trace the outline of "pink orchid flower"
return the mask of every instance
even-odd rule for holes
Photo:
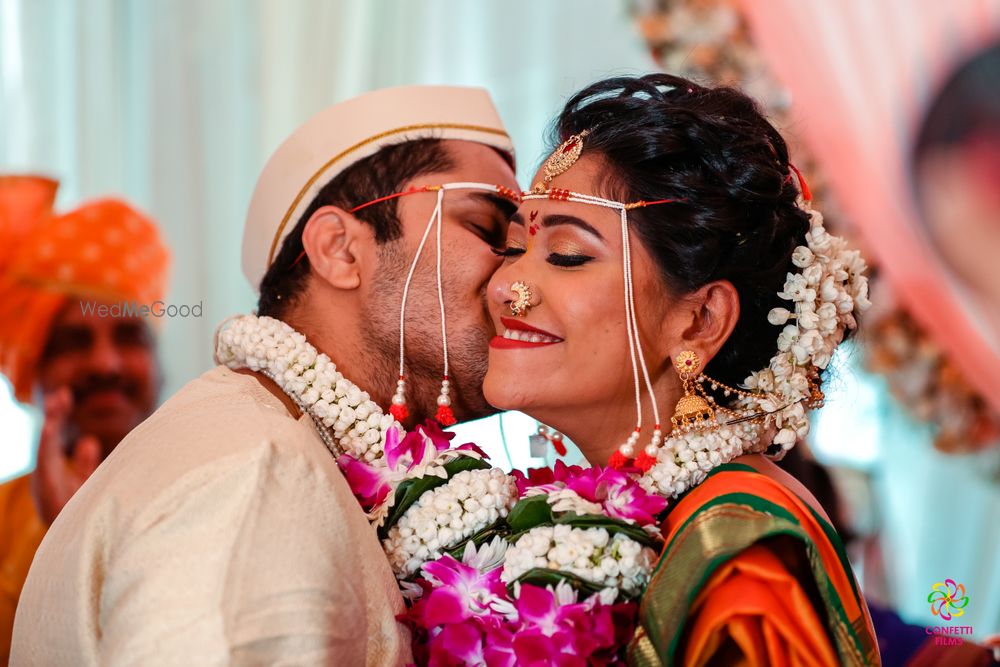
[[[508,601],[507,590],[500,577],[502,571],[499,567],[484,573],[474,567],[460,562],[448,554],[423,566],[423,575],[433,588],[413,609],[414,617],[421,626],[429,629],[445,624],[454,624],[476,616],[489,616],[495,613],[492,605]]]
[[[640,525],[647,525],[656,523],[655,516],[666,508],[667,500],[661,496],[646,492],[636,481],[620,470],[595,467],[583,471],[567,482],[566,487],[584,499],[601,505],[608,516],[636,523]]]
[[[410,470],[422,463],[431,461],[441,452],[449,449],[451,440],[455,437],[454,433],[443,431],[438,423],[432,420],[427,420],[390,447],[388,442],[385,449],[386,461],[389,468],[396,468],[402,465],[406,465],[406,470]],[[466,443],[453,449],[463,451],[474,451],[483,458],[487,458],[484,452],[474,444]]]
[[[399,475],[390,467],[373,466],[356,458],[349,454],[343,454],[337,460],[337,464],[341,469],[352,491],[362,506],[368,508],[384,501],[392,487],[392,483],[398,479]],[[386,432],[385,451],[398,451],[401,438],[399,429],[391,428]]]
[[[458,665],[479,665],[490,664],[484,654],[483,636],[475,623],[461,623],[445,626],[430,640],[428,648],[428,667],[452,667]]]
[[[520,590],[517,605],[520,624],[514,634],[513,651],[519,664],[548,664],[568,667],[585,666],[592,662],[588,659],[599,649],[614,647],[615,635],[611,607],[602,605],[595,600],[566,603],[560,602],[558,595],[551,589],[528,585],[523,585]]]
[[[436,422],[429,420],[404,436],[397,427],[387,430],[384,446],[386,466],[371,465],[348,454],[340,456],[338,462],[354,494],[366,509],[381,504],[391,491],[394,485],[406,478],[407,474],[422,463],[431,461],[442,451],[449,449],[449,443],[455,434],[442,431]],[[475,452],[483,459],[487,459],[485,453],[474,444],[465,444],[454,449]]]

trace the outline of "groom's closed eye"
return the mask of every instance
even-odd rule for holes
[[[509,218],[516,210],[514,203],[507,199],[493,193],[485,192],[468,193],[470,206],[458,208],[458,212],[463,221],[462,225],[471,231],[492,248],[502,246],[506,236]]]
[[[495,220],[470,220],[463,223],[467,228],[493,249],[503,245],[506,234],[506,225],[505,221]]]

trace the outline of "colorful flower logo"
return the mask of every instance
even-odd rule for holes
[[[966,593],[965,585],[957,583],[951,578],[944,581],[933,584],[932,590],[927,599],[931,606],[932,615],[939,616],[944,620],[949,621],[954,617],[960,617],[964,615],[964,610],[970,601]]]

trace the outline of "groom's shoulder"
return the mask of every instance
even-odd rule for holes
[[[85,485],[81,495],[93,502],[112,500],[114,505],[129,515],[141,514],[175,496],[189,496],[194,488],[212,487],[255,488],[255,475],[284,474],[291,471],[329,481],[329,493],[338,493],[347,488],[334,459],[326,449],[309,421],[293,417],[282,404],[253,378],[218,366],[184,386],[124,440]]]
[[[159,433],[184,434],[185,438],[197,437],[202,433],[210,433],[217,438],[228,433],[244,433],[249,430],[264,436],[272,432],[297,431],[297,419],[291,415],[281,402],[252,377],[231,370],[223,366],[217,366],[186,384],[172,396],[132,434],[139,438],[153,436]]]
[[[335,466],[333,459],[325,449],[310,422],[293,417],[281,402],[252,377],[217,366],[185,385],[124,440],[106,463],[120,470],[137,470],[154,467],[161,472],[168,470],[181,475],[183,470],[228,460],[228,467],[238,467],[240,460],[252,459],[255,453],[266,452],[269,457],[306,459],[321,467]]]

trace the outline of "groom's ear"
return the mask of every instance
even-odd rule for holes
[[[349,290],[358,288],[361,283],[361,264],[359,260],[363,246],[371,233],[370,228],[345,210],[335,206],[325,206],[316,210],[306,223],[302,235],[303,247],[308,257],[312,271],[332,286],[340,289]]]
[[[730,281],[721,280],[709,283],[694,291],[682,299],[683,306],[684,328],[681,335],[681,344],[687,349],[694,350],[706,364],[715,356],[732,333],[738,321],[740,314],[739,294]]]

